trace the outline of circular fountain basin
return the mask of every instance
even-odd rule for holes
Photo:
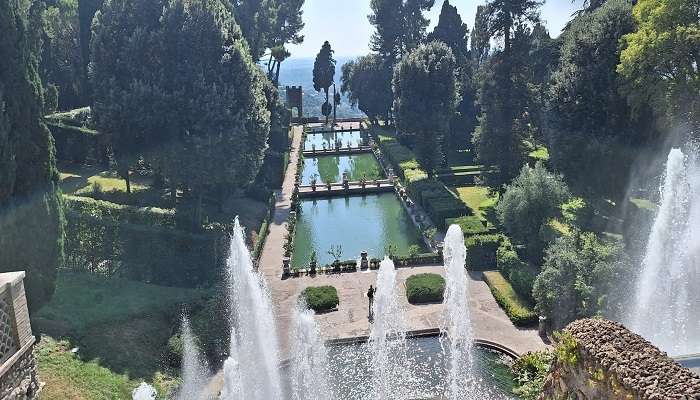
[[[398,395],[390,398],[417,399],[440,399],[446,395],[446,378],[448,374],[449,344],[437,336],[412,337],[406,340],[406,360],[395,360],[399,365],[397,376],[390,378],[392,392]],[[368,400],[372,398],[371,352],[366,343],[334,344],[328,347],[330,375],[329,385],[338,399]],[[469,381],[463,383],[465,387],[472,386],[479,394],[475,396],[465,395],[464,399],[516,399],[512,394],[513,378],[510,368],[513,359],[511,355],[477,344],[472,349],[473,368]]]

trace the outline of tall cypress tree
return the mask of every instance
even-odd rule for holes
[[[38,74],[38,48],[33,45],[27,21],[28,0],[23,0],[0,1],[0,56],[2,60],[0,64],[0,272],[16,270],[26,270],[26,285],[30,309],[35,309],[50,299],[55,287],[56,270],[63,264],[63,229],[64,223],[57,183],[58,173],[55,167],[54,148],[52,137],[41,119],[42,105],[42,87]]]
[[[333,84],[335,72],[335,66],[336,62],[333,58],[333,51],[329,42],[325,41],[314,62],[313,75],[314,90],[319,91],[324,90],[326,99],[326,101],[323,106],[323,114],[326,118],[326,124],[328,121],[328,117],[330,113],[329,94],[329,88]]]

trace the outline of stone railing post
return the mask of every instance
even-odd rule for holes
[[[32,333],[23,281],[25,276],[24,271],[16,272],[0,273],[0,399],[27,400],[35,399],[40,388],[37,376],[37,367],[33,352],[35,339]]]

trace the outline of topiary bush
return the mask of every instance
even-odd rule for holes
[[[465,239],[465,245],[467,249],[466,264],[467,268],[471,270],[480,270],[493,269],[496,263],[496,251],[504,239],[504,236],[500,234],[480,234],[470,236]]]
[[[519,326],[531,326],[538,322],[538,316],[531,308],[527,302],[520,298],[508,281],[504,278],[500,272],[496,271],[488,271],[484,273],[484,279],[489,287],[493,296],[497,302],[505,312],[514,325]]]
[[[443,277],[437,274],[431,273],[424,273],[410,276],[406,281],[406,295],[410,304],[417,304],[438,302],[442,302],[445,288],[445,281]]]
[[[317,313],[330,311],[336,308],[339,304],[339,299],[336,288],[327,284],[326,286],[312,287],[308,287],[303,290],[300,296],[304,298],[309,308],[313,310]]]

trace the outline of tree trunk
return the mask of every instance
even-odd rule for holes
[[[126,185],[126,190],[128,194],[131,194],[131,186],[129,173],[128,169],[127,169],[124,175],[124,177]]]
[[[324,89],[325,92],[326,104],[328,104],[329,90],[328,86],[327,88]],[[328,124],[329,116],[329,114],[326,114],[325,117],[325,121],[326,125]]]
[[[279,84],[279,75],[280,71],[281,61],[278,61],[276,65],[276,69],[274,81],[275,86],[278,86]]]

